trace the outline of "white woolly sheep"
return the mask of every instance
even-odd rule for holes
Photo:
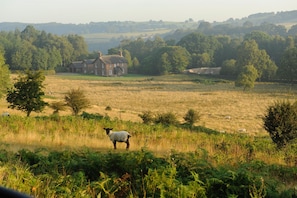
[[[119,142],[123,142],[127,144],[126,149],[128,150],[130,145],[129,140],[129,138],[132,136],[126,131],[112,131],[113,128],[104,128],[104,129],[112,142],[113,142],[114,148],[115,150],[116,148],[116,143]]]
[[[5,112],[1,114],[3,115],[1,116],[7,117],[5,116],[10,116],[9,112]]]
[[[246,133],[248,131],[244,128],[240,128],[239,130],[238,128],[238,132],[242,133]]]

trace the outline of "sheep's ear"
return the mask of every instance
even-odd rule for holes
[[[102,128],[105,130],[106,130],[106,128]]]
[[[113,130],[113,128],[110,128],[110,130]]]

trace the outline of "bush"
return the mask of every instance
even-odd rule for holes
[[[178,119],[177,121],[176,115],[171,112],[166,113],[158,114],[155,119],[155,123],[157,124],[161,124],[169,126],[170,125],[175,125],[179,124]]]
[[[185,116],[183,117],[186,122],[187,123],[192,126],[192,125],[200,119],[200,114],[196,111],[192,109],[189,109]]]
[[[278,101],[273,105],[268,107],[266,111],[266,115],[263,118],[265,131],[266,130],[269,134],[274,143],[276,143],[278,148],[280,148],[286,146],[288,142],[296,138],[297,136],[297,104],[296,102],[292,104],[288,101]]]
[[[113,109],[109,106],[108,106],[104,109],[107,111],[111,111]]]
[[[143,123],[148,124],[153,123],[154,121],[154,116],[152,112],[150,111],[146,111],[142,114],[137,115],[143,120]]]
[[[97,113],[93,114],[85,112],[84,111],[81,115],[81,117],[83,117],[85,119],[91,119],[100,120],[104,118],[105,117]]]

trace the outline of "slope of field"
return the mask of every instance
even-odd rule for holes
[[[63,75],[47,76],[45,83],[46,100],[49,102],[63,100],[65,93],[71,89],[82,89],[91,102],[91,107],[85,111],[91,113],[98,113],[123,120],[137,122],[143,122],[138,115],[148,110],[155,113],[173,112],[182,123],[183,117],[189,109],[193,109],[201,113],[201,120],[195,125],[200,125],[223,132],[232,133],[237,133],[240,129],[244,129],[250,134],[267,134],[262,126],[262,118],[268,105],[272,105],[277,100],[292,100],[296,99],[296,89],[290,85],[275,83],[257,83],[252,91],[243,92],[240,88],[235,88],[233,82],[225,81],[219,81],[216,79],[208,79],[197,76],[178,75],[154,77],[139,76],[110,78],[94,76],[68,75]],[[7,105],[3,100],[0,111],[8,111],[12,113],[21,113],[15,110],[7,109]],[[44,112],[38,114],[34,113],[33,115],[49,115],[53,112],[49,107]],[[70,115],[71,111],[64,111],[60,115]],[[111,107],[110,111],[105,110],[107,106]]]

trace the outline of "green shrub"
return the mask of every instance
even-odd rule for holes
[[[200,116],[199,112],[196,111],[192,109],[189,109],[187,113],[186,113],[184,117],[183,117],[186,122],[187,123],[192,126],[194,123],[200,120]]]
[[[109,106],[108,106],[104,109],[107,111],[111,111],[113,109]]]
[[[100,120],[104,118],[105,117],[97,113],[93,114],[85,112],[84,111],[81,115],[81,117],[85,119],[89,119]]]
[[[162,124],[167,126],[172,125],[176,125],[180,123],[178,121],[175,114],[171,112],[166,112],[168,113],[159,113],[156,117],[154,122],[157,124]]]
[[[265,116],[263,117],[264,127],[265,129],[269,134],[274,143],[278,146],[276,147],[281,148],[287,145],[289,142],[297,137],[297,104],[296,102],[292,104],[288,101],[278,101],[273,105],[272,105],[267,108]]]
[[[144,113],[142,114],[137,115],[142,119],[144,124],[149,124],[154,122],[154,116],[152,112],[150,111],[144,111],[146,112],[142,112]]]

